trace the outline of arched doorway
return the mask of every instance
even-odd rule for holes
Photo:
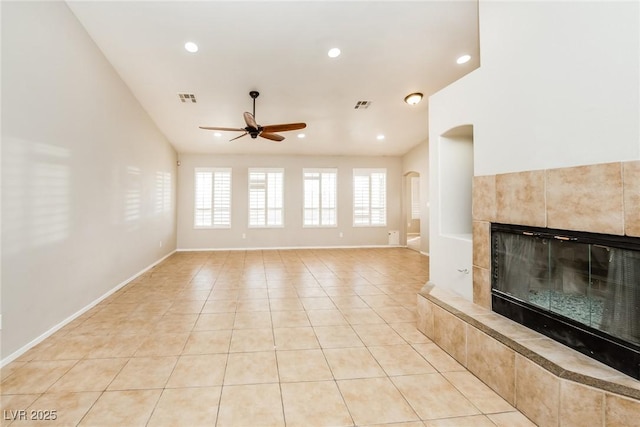
[[[410,172],[405,175],[405,192],[404,196],[405,206],[404,210],[405,214],[407,248],[421,252],[421,217],[420,186],[420,174],[416,172]]]

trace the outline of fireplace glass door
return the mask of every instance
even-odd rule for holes
[[[521,302],[589,327],[636,346],[640,345],[640,251],[624,248],[617,248],[601,242],[543,232],[524,232],[514,233],[493,230],[492,234],[493,290]]]

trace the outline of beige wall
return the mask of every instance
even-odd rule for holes
[[[401,210],[402,180],[401,159],[397,157],[350,157],[346,156],[222,155],[181,154],[178,172],[178,249],[216,249],[273,248],[352,246],[388,245],[388,230],[401,230]],[[232,226],[228,229],[194,229],[193,223],[194,211],[194,171],[195,167],[232,167]],[[249,167],[273,167],[284,168],[285,184],[285,198],[284,228],[264,229],[248,228],[248,171]],[[303,183],[301,170],[308,168],[330,167],[338,169],[338,226],[334,228],[302,228]],[[352,227],[352,180],[353,168],[387,168],[387,227]]]
[[[176,242],[175,211],[176,153],[63,2],[2,2],[2,354],[4,364],[116,287],[174,250]]]

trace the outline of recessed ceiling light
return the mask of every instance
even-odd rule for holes
[[[376,139],[379,140],[384,140],[385,138],[386,137],[382,134],[378,134],[380,135],[377,135]]]
[[[463,64],[467,62],[471,59],[471,56],[467,54],[461,56],[456,60],[457,64]]]
[[[305,138],[306,135],[303,133],[301,133],[296,136],[301,139],[304,138]]]
[[[187,51],[191,53],[196,53],[198,50],[198,45],[193,42],[186,42],[184,46]]]
[[[338,48],[333,48],[328,51],[328,56],[332,58],[336,58],[337,57],[341,54],[341,50]]]
[[[215,132],[214,134],[215,135],[213,136],[218,138],[222,136],[223,135],[219,132]]]
[[[415,105],[419,103],[422,99],[424,94],[420,93],[413,93],[408,95],[404,98],[405,102],[410,105]]]

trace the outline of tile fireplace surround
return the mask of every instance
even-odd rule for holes
[[[632,426],[640,420],[640,382],[503,317],[491,311],[490,240],[490,226],[492,222],[640,237],[640,161],[631,161],[473,177],[473,304],[428,283],[418,295],[418,328],[539,426]]]

